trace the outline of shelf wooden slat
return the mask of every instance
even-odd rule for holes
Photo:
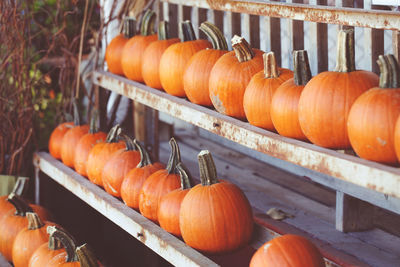
[[[400,199],[400,169],[361,159],[354,156],[344,154],[293,139],[283,137],[279,135],[253,126],[245,122],[226,116],[215,111],[189,102],[185,99],[172,96],[165,93],[119,76],[102,71],[96,71],[94,75],[94,82],[98,85],[118,93],[153,108],[221,136],[257,151],[267,154],[272,156],[333,177],[339,179],[395,197]]]
[[[52,157],[47,153],[43,152],[39,152],[34,155],[34,163],[36,167],[102,214],[117,224],[132,236],[139,240],[170,263],[176,266],[220,266],[208,258],[188,246],[183,242],[165,231],[155,224],[124,204],[124,203],[108,194],[102,189]]]

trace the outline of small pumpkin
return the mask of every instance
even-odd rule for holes
[[[12,191],[10,194],[14,194],[18,196],[22,196],[24,192],[27,188],[27,185],[29,181],[29,179],[25,177],[19,177],[16,182]],[[0,219],[7,214],[15,209],[15,208],[7,199],[9,195],[5,195],[0,197]]]
[[[158,219],[157,217],[158,207],[161,198],[168,193],[180,187],[180,178],[178,174],[177,175],[176,165],[181,162],[180,153],[179,148],[174,138],[169,141],[171,148],[171,154],[168,161],[166,169],[162,169],[155,172],[148,177],[143,184],[140,192],[139,199],[139,209],[142,215],[151,220],[157,223]]]
[[[124,135],[119,135],[124,141],[127,148],[117,151],[112,155],[104,166],[102,173],[102,178],[104,189],[110,194],[116,197],[121,197],[121,185],[125,176],[126,176],[128,172],[137,166],[140,161],[140,153],[136,149],[136,147],[133,142],[128,136]]]
[[[145,50],[143,54],[142,65],[142,76],[145,84],[153,88],[158,89],[162,89],[162,85],[161,85],[159,68],[162,55],[167,48],[173,44],[181,41],[177,38],[169,38],[168,33],[168,21],[161,21],[158,28],[158,40],[150,43]]]
[[[191,57],[187,65],[183,78],[183,85],[187,98],[193,103],[206,106],[212,106],[209,91],[209,79],[212,68],[218,59],[227,52],[228,48],[224,35],[216,26],[209,22],[203,22],[200,27],[200,30],[206,34],[212,42],[213,48],[211,49],[204,49],[198,52]]]
[[[347,124],[348,133],[351,144],[355,152],[362,158],[388,164],[394,164],[398,163],[395,147],[395,129],[396,121],[400,114],[400,73],[397,61],[393,55],[382,56],[382,54],[377,61],[381,72],[379,87],[372,88],[361,95],[354,103],[349,113]]]
[[[164,52],[161,57],[159,69],[160,75],[160,79],[162,87],[167,93],[175,96],[184,97],[186,96],[183,83],[183,76],[188,62],[193,55],[199,51],[207,48],[211,48],[211,43],[206,40],[197,40],[191,23],[190,21],[185,21],[180,23],[180,26],[182,34],[182,42],[170,45]]]
[[[125,144],[122,142],[118,142],[118,137],[121,132],[121,129],[119,125],[115,125],[109,132],[106,139],[106,143],[99,143],[95,144],[91,150],[90,150],[86,164],[86,172],[89,180],[95,184],[100,185],[98,186],[103,186],[102,173],[104,166],[115,152],[125,147]]]
[[[53,157],[57,159],[61,159],[61,151],[62,141],[64,136],[66,132],[74,126],[74,122],[64,122],[57,126],[53,131],[50,136],[48,147],[49,148],[49,152]]]
[[[87,177],[86,167],[86,163],[88,159],[89,154],[94,145],[98,143],[104,143],[107,137],[106,133],[99,131],[97,123],[98,116],[96,110],[94,110],[91,120],[90,126],[89,133],[85,134],[79,141],[75,149],[74,164],[75,171],[83,176]]]
[[[28,222],[28,226],[20,231],[16,236],[13,244],[12,251],[12,260],[15,267],[24,267],[28,266],[33,253],[43,244],[48,242],[49,237],[46,231],[48,225],[49,226],[54,225],[54,223],[47,222],[43,222],[36,213],[32,212],[27,212],[26,217]]]
[[[287,80],[293,77],[293,73],[291,70],[283,68],[278,68],[275,57],[274,52],[263,53],[264,65],[264,70],[261,71],[255,74],[251,79],[245,90],[243,101],[243,105],[246,117],[250,124],[262,128],[273,131],[275,130],[274,126],[271,119],[271,104],[273,95],[279,86]]]
[[[140,191],[145,181],[150,175],[159,170],[164,168],[164,165],[158,162],[156,162],[153,164],[148,153],[138,141],[134,139],[134,144],[140,153],[140,161],[138,165],[133,169],[128,172],[123,181],[121,187],[121,195],[122,199],[126,205],[137,210],[139,209],[139,199]]]
[[[181,236],[179,221],[180,212],[181,204],[184,198],[189,191],[191,187],[191,179],[188,172],[180,162],[176,167],[180,177],[181,183],[181,188],[172,191],[162,197],[159,204],[158,209],[158,213],[157,217],[160,225],[163,229],[177,236]]]
[[[220,253],[234,250],[249,242],[253,229],[253,223],[252,210],[246,197],[239,187],[229,182],[217,179],[217,174],[214,162],[209,151],[204,150],[199,153],[198,158],[199,163],[201,184],[194,186],[186,195],[181,204],[180,217],[180,230],[184,241],[190,246],[201,251],[208,253]]]
[[[347,128],[347,120],[350,109],[354,102],[361,94],[369,89],[378,85],[378,77],[374,72],[359,70],[355,70],[354,39],[354,30],[341,30],[338,35],[337,65],[334,71],[329,71],[323,72],[313,77],[306,85],[301,94],[298,107],[299,120],[301,128],[306,137],[313,143],[323,147],[335,149],[345,149],[350,147]]]
[[[263,51],[256,49],[252,49],[245,39],[236,35],[232,39],[232,43],[233,51],[227,53],[220,57],[212,69],[209,80],[209,86],[210,98],[215,109],[219,112],[226,115],[241,119],[245,119],[245,114],[243,106],[243,99],[246,87],[254,75],[263,69]]]
[[[256,251],[251,260],[250,267],[259,267],[263,266],[274,267],[325,267],[325,262],[323,257],[317,247],[307,239],[301,236],[288,234],[274,238],[268,242],[267,242]]]
[[[129,79],[140,82],[143,82],[142,72],[143,56],[145,50],[150,43],[157,40],[157,36],[153,30],[154,23],[156,16],[155,12],[151,10],[147,10],[142,18],[141,25],[141,35],[137,35],[132,37],[125,45],[123,49],[122,54],[121,63],[124,75]]]
[[[124,75],[121,63],[122,56],[122,52],[124,47],[130,38],[134,36],[135,32],[136,21],[131,18],[126,18],[124,21],[124,25],[123,29],[124,33],[118,35],[114,38],[111,41],[108,45],[106,49],[105,56],[105,60],[108,66],[108,70],[112,73],[119,75]]]
[[[294,78],[290,78],[279,86],[276,90],[272,98],[271,107],[271,117],[274,127],[280,135],[301,140],[307,140],[307,138],[302,131],[300,125],[298,117],[298,105],[301,93],[303,91],[304,87],[311,78],[311,72],[308,59],[307,51],[303,50],[297,50],[293,52],[294,70]]]

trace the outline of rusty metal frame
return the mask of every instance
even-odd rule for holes
[[[390,30],[400,30],[400,13],[392,11],[369,10],[354,8],[341,8],[324,6],[289,3],[253,1],[249,0],[245,1],[229,0],[160,0],[163,2],[203,8],[241,13],[245,13],[255,15],[275,17],[322,23],[346,25],[347,26],[363,27]]]

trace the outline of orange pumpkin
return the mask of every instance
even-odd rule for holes
[[[122,149],[116,152],[112,155],[104,166],[102,173],[102,178],[104,189],[110,194],[116,197],[121,197],[121,185],[125,176],[126,176],[128,172],[137,166],[140,161],[140,155],[132,141],[129,137],[125,135],[119,136],[124,140],[126,145],[126,149]]]
[[[217,179],[217,173],[213,159],[209,151],[204,150],[199,153],[198,157],[201,183],[195,186],[190,190],[182,201],[180,213],[180,231],[185,242],[190,246],[201,251],[208,253],[220,253],[234,250],[244,245],[250,240],[253,229],[253,222],[252,211],[249,202],[243,192],[235,185],[229,182]]]
[[[186,95],[190,101],[196,104],[207,106],[213,106],[209,95],[209,79],[211,70],[218,59],[227,52],[228,48],[224,35],[217,27],[209,22],[203,22],[199,28],[212,40],[213,49],[205,49],[198,52],[191,57],[187,65],[183,78],[183,84]]]
[[[27,188],[27,185],[29,181],[29,179],[24,177],[19,177],[16,182],[12,191],[10,194],[12,193],[18,196],[22,196],[24,192]],[[0,197],[0,219],[11,211],[12,211],[16,208],[7,200],[9,195],[5,195]]]
[[[311,78],[311,73],[308,58],[307,51],[303,50],[298,50],[293,52],[294,70],[294,78],[289,79],[280,85],[276,90],[272,98],[270,114],[274,127],[280,135],[301,140],[308,140],[301,129],[298,117],[298,105],[301,93],[307,83]]]
[[[148,177],[144,183],[140,192],[139,199],[139,209],[142,215],[151,220],[157,223],[158,219],[157,216],[158,206],[161,198],[168,193],[180,187],[180,179],[176,169],[176,165],[181,162],[179,148],[174,138],[169,141],[171,148],[171,154],[166,169],[162,169],[157,171]]]
[[[354,49],[354,30],[339,31],[338,40],[337,63],[335,71],[329,71],[321,73],[313,77],[307,84],[303,90],[300,97],[298,109],[300,126],[306,137],[314,144],[324,147],[336,149],[345,149],[350,147],[350,144],[347,132],[347,124],[348,114],[353,103],[362,93],[369,89],[378,85],[378,76],[370,71],[355,70]]]
[[[177,236],[181,236],[179,221],[180,212],[181,204],[184,198],[189,191],[191,187],[191,181],[188,171],[184,169],[183,165],[180,162],[176,167],[179,173],[181,181],[181,188],[172,191],[162,197],[159,204],[158,209],[158,213],[157,217],[160,225],[163,229]]]
[[[161,85],[159,68],[162,55],[167,48],[173,44],[181,41],[177,38],[168,38],[168,21],[161,21],[158,30],[158,40],[150,43],[145,50],[143,54],[142,65],[142,76],[145,84],[153,88],[158,89],[162,89],[162,85]]]
[[[250,267],[259,267],[263,266],[274,267],[325,267],[325,262],[320,252],[317,247],[304,237],[296,235],[287,234],[273,239],[266,243],[256,251],[251,260]]]
[[[192,56],[199,51],[207,48],[211,48],[210,42],[203,40],[197,40],[191,23],[190,21],[185,21],[180,23],[183,37],[183,42],[173,44],[166,49],[162,55],[159,68],[160,75],[160,79],[162,87],[167,93],[175,96],[184,97],[186,96],[183,83],[183,77],[186,66]]]
[[[257,49],[252,49],[245,39],[235,35],[232,39],[232,46],[234,51],[229,52],[225,54],[218,59],[211,71],[209,82],[210,99],[211,99],[213,105],[218,112],[241,119],[245,119],[245,114],[243,106],[243,99],[246,87],[253,76],[255,74],[263,69],[263,60],[262,56],[263,52]]]
[[[396,122],[394,134],[394,143],[396,154],[398,161],[400,161],[400,115]]]
[[[134,140],[134,143],[137,149],[140,153],[140,161],[138,165],[133,169],[128,172],[123,181],[121,187],[121,197],[126,205],[137,210],[139,209],[139,199],[140,191],[146,179],[152,174],[160,169],[164,168],[164,165],[158,162],[153,164],[148,153],[142,146],[138,141]]]
[[[354,151],[362,158],[388,164],[396,164],[398,161],[395,148],[395,129],[396,121],[400,114],[400,83],[398,78],[400,74],[398,63],[393,55],[379,56],[378,62],[381,72],[379,87],[370,89],[361,95],[354,103],[349,113],[347,124],[349,138]]]
[[[153,27],[156,15],[154,11],[147,10],[142,18],[141,25],[141,35],[137,35],[132,37],[125,45],[122,52],[121,64],[124,75],[129,79],[140,82],[143,82],[142,71],[143,55],[145,50],[150,43],[157,40],[157,35],[153,31]]]
[[[264,61],[264,70],[261,71],[255,74],[251,79],[245,90],[243,101],[243,105],[247,120],[253,125],[262,128],[273,131],[275,130],[274,126],[271,119],[271,106],[272,98],[277,88],[285,81],[293,77],[293,73],[290,69],[278,68],[273,51],[263,55]]]
[[[105,143],[99,143],[95,144],[89,153],[88,158],[86,164],[86,172],[89,180],[95,184],[100,185],[98,186],[103,186],[102,173],[104,166],[115,152],[125,147],[125,144],[122,142],[118,142],[118,137],[121,131],[120,125],[115,125],[110,131],[107,136]]]
[[[57,126],[53,131],[50,136],[49,142],[48,147],[49,145],[49,152],[53,157],[57,159],[61,159],[61,151],[62,141],[64,136],[66,132],[74,126],[73,122],[66,122]]]

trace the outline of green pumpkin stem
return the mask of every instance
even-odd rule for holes
[[[217,173],[214,161],[213,160],[211,153],[207,150],[202,150],[198,155],[198,160],[200,175],[201,184],[204,186],[211,185],[219,182],[217,178]]]
[[[121,134],[122,130],[119,124],[118,124],[111,128],[106,138],[106,142],[109,143],[118,142],[118,136]]]
[[[400,86],[399,68],[398,63],[396,59],[393,55],[389,54],[384,56],[382,55],[379,56],[377,62],[380,68],[380,74],[379,87],[382,88],[399,88]]]
[[[150,156],[144,147],[135,139],[134,138],[133,142],[136,148],[136,150],[138,150],[140,154],[140,161],[136,167],[136,168],[140,168],[144,167],[148,165],[151,165],[152,163]]]
[[[212,41],[213,49],[220,50],[228,50],[227,42],[225,37],[218,27],[217,27],[213,24],[207,21],[205,22],[204,22],[200,25],[199,29],[206,34],[211,41]]]
[[[348,29],[344,30],[340,30],[338,34],[337,53],[337,64],[335,70],[337,72],[351,72],[355,71],[355,51],[354,30],[352,29]]]
[[[181,162],[180,153],[180,151],[175,139],[173,138],[171,138],[169,142],[171,148],[171,152],[170,157],[168,161],[166,169],[168,173],[168,174],[177,173],[176,166],[178,164]]]
[[[97,108],[94,108],[92,111],[90,122],[90,127],[89,132],[90,134],[94,134],[98,132],[99,131],[98,118],[98,113],[99,113]]]
[[[168,21],[160,21],[158,29],[158,40],[168,40],[169,38],[169,26]]]
[[[13,193],[11,193],[10,195],[9,193],[7,200],[14,206],[16,210],[15,215],[18,216],[25,217],[27,212],[33,212],[32,208],[20,197]]]
[[[180,23],[180,32],[181,40],[184,42],[189,41],[193,41],[197,39],[191,22],[188,20],[187,20]]]
[[[308,55],[306,50],[295,50],[294,52],[293,50],[294,71],[294,83],[298,86],[302,85],[306,85],[311,78],[312,77],[310,68],[309,63]]]
[[[76,126],[80,126],[80,118],[78,106],[77,103],[77,101],[74,97],[72,101],[72,102],[74,118],[74,125]]]
[[[186,168],[182,163],[178,163],[176,167],[176,169],[180,176],[181,184],[181,188],[182,190],[189,189],[192,187],[191,182],[191,176],[189,172]]]
[[[13,193],[18,196],[22,196],[28,188],[29,178],[25,177],[18,177],[17,181],[16,182],[12,191],[12,193]]]
[[[35,230],[40,228],[44,226],[44,224],[40,218],[37,213],[33,212],[26,212],[26,216],[28,221],[28,229],[31,230]]]
[[[72,236],[71,236],[67,233],[54,226],[48,226],[47,229],[47,233],[51,235],[49,236],[56,239],[62,244],[65,249],[67,253],[66,260],[66,262],[77,262],[78,260],[77,256],[75,252],[76,247],[76,243]]]
[[[124,141],[126,146],[126,151],[132,151],[136,150],[136,147],[133,141],[128,135],[124,134],[120,134],[119,137],[119,139]]]
[[[276,59],[273,51],[266,53],[263,54],[264,70],[264,76],[266,79],[273,78],[278,78],[280,74],[278,64],[277,66]]]
[[[231,43],[232,41],[232,47],[239,62],[245,62],[251,60],[255,55],[253,50],[250,46],[248,42],[242,37],[236,35],[232,38]]]
[[[132,38],[136,33],[136,20],[132,17],[127,17],[124,19],[123,34],[125,38]]]
[[[92,251],[88,246],[86,243],[76,248],[76,254],[80,263],[80,266],[83,267],[98,267],[99,265],[97,260]]]
[[[149,9],[148,8],[142,18],[140,30],[142,36],[148,36],[154,34],[154,25],[156,17],[156,16],[155,12]]]

